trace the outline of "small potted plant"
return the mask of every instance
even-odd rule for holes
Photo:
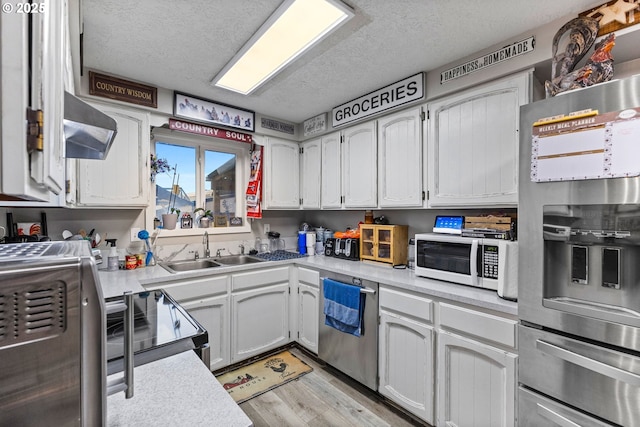
[[[212,213],[211,210],[206,210],[203,208],[196,208],[198,209],[194,210],[194,215],[199,212],[203,211],[203,214],[198,217],[197,218],[196,222],[198,223],[200,228],[206,228],[210,227],[212,217]]]
[[[178,218],[180,213],[180,209],[170,208],[170,213],[164,214],[162,214],[162,218],[163,228],[168,230],[172,230],[176,228]]]

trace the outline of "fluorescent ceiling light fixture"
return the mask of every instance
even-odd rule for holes
[[[337,0],[285,0],[243,47],[211,82],[210,84],[247,95],[264,83],[301,55],[354,16],[352,9]]]

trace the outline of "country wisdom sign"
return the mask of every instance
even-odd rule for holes
[[[153,108],[157,108],[157,88],[134,82],[90,71],[89,76],[90,83],[89,92],[92,95],[99,96]]]
[[[535,49],[535,36],[530,37],[514,43],[492,52],[441,72],[440,77],[440,85],[455,79],[465,76],[488,67],[531,52]]]

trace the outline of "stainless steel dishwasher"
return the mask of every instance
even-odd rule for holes
[[[366,295],[363,319],[363,331],[360,338],[325,325],[323,283],[320,284],[319,313],[319,339],[318,354],[320,359],[366,386],[377,391],[378,356],[378,283],[344,275],[323,271],[321,277],[348,284],[352,284],[361,287],[361,292]]]

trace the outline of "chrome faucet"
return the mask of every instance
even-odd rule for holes
[[[203,236],[204,256],[205,258],[209,258],[210,257],[209,240],[209,236],[207,231],[205,231]]]
[[[239,246],[240,250],[240,254],[243,255],[244,255],[245,249],[245,248],[244,244],[240,244]]]

